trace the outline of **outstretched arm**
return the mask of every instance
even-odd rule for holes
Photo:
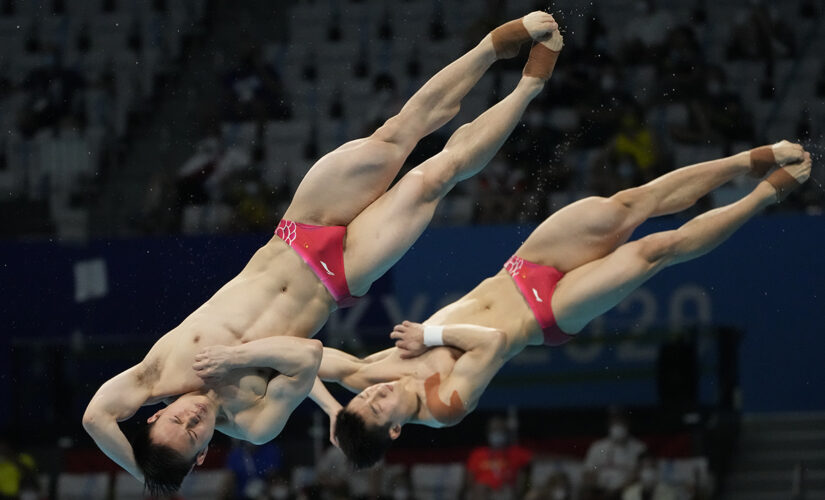
[[[83,416],[83,426],[101,450],[111,459],[137,479],[142,482],[144,477],[136,463],[131,445],[119,427],[118,422],[129,418],[144,404],[151,398],[151,388],[140,383],[139,378],[142,368],[140,364],[117,375],[102,385],[90,402]]]
[[[393,352],[394,348],[386,349],[370,355],[364,358],[360,358],[334,348],[325,347],[319,374],[320,379],[324,381],[336,382],[353,392],[359,392],[372,384],[366,373],[369,366],[387,357]]]
[[[473,357],[479,357],[490,358],[504,353],[506,335],[497,329],[469,324],[457,324],[430,326],[404,320],[403,324],[396,325],[390,337],[396,340],[395,346],[402,350],[401,358],[408,358],[418,356],[431,347],[442,345],[454,347],[468,353],[472,353]],[[440,340],[427,342],[424,333],[426,328],[436,329],[440,336]]]
[[[309,396],[329,417],[330,421],[330,442],[337,447],[338,443],[335,437],[335,425],[338,412],[342,409],[342,405],[331,395],[320,378],[316,377],[315,381]]]

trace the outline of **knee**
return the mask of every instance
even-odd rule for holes
[[[416,140],[412,140],[402,117],[397,115],[390,118],[381,125],[368,139],[370,141],[383,144],[394,152],[405,157],[409,154],[416,144]]]
[[[415,186],[417,196],[424,201],[433,201],[445,195],[458,180],[462,166],[460,159],[445,150],[409,172],[407,175],[412,177],[410,184]]]
[[[637,247],[636,251],[639,257],[651,264],[658,265],[666,265],[670,262],[677,256],[683,237],[678,231],[672,230],[646,236],[637,241]]]
[[[647,185],[644,185],[623,190],[618,192],[609,198],[618,204],[620,204],[632,212],[639,215],[642,219],[647,218],[655,206],[655,199],[651,195],[650,190]]]
[[[582,204],[583,212],[589,216],[580,220],[588,226],[588,231],[601,237],[610,238],[616,237],[625,233],[627,229],[635,226],[631,217],[632,211],[629,207],[611,198],[592,196],[577,202]]]
[[[466,123],[457,128],[450,137],[444,148],[446,151],[451,149],[456,150],[462,149],[459,146],[464,143],[467,142],[472,134],[471,131],[472,127],[470,123]]]

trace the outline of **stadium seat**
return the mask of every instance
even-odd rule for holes
[[[109,480],[109,475],[105,473],[79,474],[73,474],[63,473],[59,475],[57,485],[57,500],[104,500],[108,498]]]

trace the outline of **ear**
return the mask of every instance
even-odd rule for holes
[[[202,465],[204,461],[208,451],[208,445],[201,451],[200,451],[196,457],[196,462],[194,463],[198,466]]]
[[[159,410],[154,414],[147,419],[147,423],[153,423],[162,415],[165,410],[165,408],[163,408]]]
[[[400,436],[402,428],[401,424],[396,423],[392,425],[389,429],[389,434],[392,440],[395,440]]]

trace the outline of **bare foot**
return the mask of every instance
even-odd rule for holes
[[[778,165],[781,166],[802,161],[805,154],[803,147],[799,144],[790,142],[786,140],[783,140],[770,146]]]
[[[522,18],[522,23],[534,41],[543,41],[549,39],[553,33],[558,31],[558,25],[552,15],[541,11],[535,11],[528,14]]]

